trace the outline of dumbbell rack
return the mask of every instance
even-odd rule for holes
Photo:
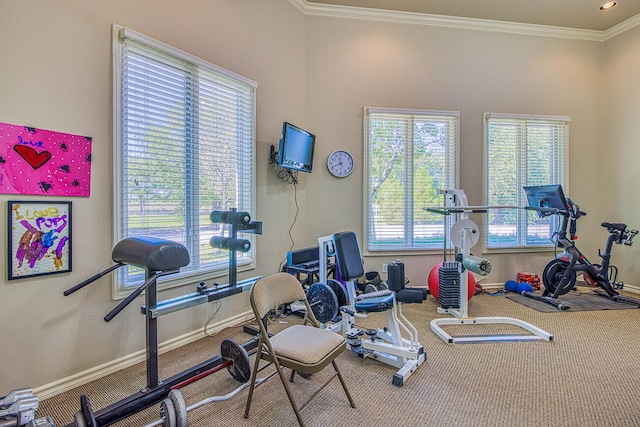
[[[147,386],[139,391],[94,413],[87,395],[81,397],[81,409],[76,415],[76,420],[64,427],[105,427],[113,424],[147,408],[163,401],[176,386],[205,376],[207,372],[212,372],[226,361],[220,354],[162,381],[158,377],[158,353],[157,320],[159,316],[171,313],[200,304],[217,300],[249,290],[258,277],[237,283],[237,261],[235,250],[230,250],[229,259],[229,284],[209,289],[200,285],[197,292],[163,301],[157,302],[157,278],[163,275],[175,273],[179,270],[163,271],[150,271],[145,268],[145,282],[106,316],[105,321],[111,320],[143,291],[145,291],[145,305],[141,307],[141,313],[145,315],[146,327],[146,342]],[[225,214],[220,222],[231,224],[231,239],[237,240],[238,230],[256,234],[262,234],[262,222],[251,222],[249,214],[232,209],[224,213],[232,213],[227,217],[234,220],[243,218],[235,222],[228,222]],[[115,265],[71,288],[63,293],[67,296],[112,271],[127,264],[118,261]],[[257,339],[253,338],[241,346],[248,352],[257,347]],[[244,332],[256,336],[256,330],[245,325]],[[216,217],[221,211],[214,211],[211,216],[212,222]]]

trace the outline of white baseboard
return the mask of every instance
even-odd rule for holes
[[[95,367],[73,375],[39,387],[34,388],[34,393],[40,399],[45,399],[75,388],[124,369],[146,360],[146,349],[145,349]],[[247,311],[219,322],[209,325],[206,332],[202,329],[196,330],[175,338],[163,342],[158,345],[158,352],[160,354],[173,350],[190,343],[206,337],[209,334],[214,334],[226,328],[240,325],[254,318],[252,311]]]

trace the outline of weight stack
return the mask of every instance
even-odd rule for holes
[[[389,290],[394,291],[399,291],[403,289],[405,284],[404,277],[405,279],[404,268],[404,263],[397,261],[395,261],[388,264],[388,278],[387,282]]]
[[[455,309],[460,307],[460,271],[458,262],[448,261],[443,263],[439,269],[438,298],[442,308],[447,309],[451,308]]]

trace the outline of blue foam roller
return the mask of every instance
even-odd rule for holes
[[[532,286],[528,283],[524,282],[517,285],[517,293],[521,294],[523,292],[533,292],[534,290]]]
[[[514,280],[507,280],[509,281],[505,282],[505,289],[508,291],[513,292],[517,292],[518,283]]]

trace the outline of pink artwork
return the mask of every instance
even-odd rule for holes
[[[0,123],[0,194],[10,194],[89,197],[90,193],[91,161],[91,137],[82,136],[4,123]]]

